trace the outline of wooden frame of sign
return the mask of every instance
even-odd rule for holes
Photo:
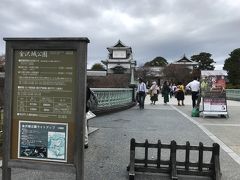
[[[6,42],[6,66],[4,112],[3,177],[4,180],[11,179],[11,168],[17,168],[76,173],[76,180],[82,180],[84,177],[84,138],[86,90],[87,45],[89,42],[89,38],[3,38]]]

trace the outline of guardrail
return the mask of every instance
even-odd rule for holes
[[[226,89],[226,93],[227,99],[232,100],[240,101],[240,89]]]
[[[91,89],[96,95],[98,99],[98,106],[96,112],[99,112],[110,111],[110,110],[124,107],[128,107],[134,104],[134,90],[130,88],[91,88]],[[1,135],[3,120],[3,110],[0,106],[0,137]]]
[[[91,88],[92,91],[96,94],[98,101],[98,106],[96,112],[102,112],[111,110],[123,107],[127,107],[133,104],[134,92],[134,90],[130,88]]]

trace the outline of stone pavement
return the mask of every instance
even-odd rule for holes
[[[124,111],[96,117],[89,121],[89,125],[93,128],[98,128],[98,130],[92,133],[89,137],[89,148],[85,150],[85,180],[128,180],[128,174],[126,168],[129,162],[129,153],[130,139],[135,138],[137,142],[144,142],[146,138],[151,142],[155,144],[159,138],[164,144],[169,144],[171,140],[175,140],[179,144],[185,144],[187,140],[193,145],[198,145],[200,141],[206,146],[211,146],[213,142],[219,143],[221,147],[220,158],[221,168],[223,175],[221,180],[240,180],[240,175],[239,150],[240,138],[238,129],[240,125],[239,110],[240,102],[228,101],[229,119],[216,117],[194,118],[190,117],[191,111],[191,96],[186,96],[185,106],[176,106],[177,103],[175,98],[171,99],[169,105],[164,105],[162,97],[159,96],[159,102],[155,105],[150,105],[149,97],[146,97],[145,106],[145,110],[139,110],[137,106]],[[49,179],[54,180],[76,180],[73,174],[24,170],[15,168],[12,172],[12,180],[45,180]],[[135,180],[153,180],[158,179],[167,180],[170,178],[165,175],[137,174]],[[186,180],[209,179],[207,178],[200,178],[181,176],[178,180]],[[163,155],[166,159],[169,158],[169,152],[163,152]],[[191,161],[197,161],[197,156],[191,156]],[[156,153],[151,151],[148,153],[154,158]],[[206,155],[205,161],[210,160],[210,155]],[[138,155],[144,155],[143,151],[137,151]],[[180,155],[178,160],[184,157]]]
[[[167,144],[172,140],[176,140],[178,144],[185,144],[186,141],[190,141],[191,145],[197,145],[201,141],[206,146],[211,146],[213,142],[219,143],[221,147],[220,157],[222,174],[223,172],[222,180],[239,180],[240,176],[239,145],[240,145],[239,132],[237,129],[240,125],[240,119],[238,119],[240,102],[228,101],[229,119],[217,117],[194,118],[190,117],[191,113],[191,96],[186,96],[185,106],[176,106],[177,102],[175,98],[170,99],[169,105],[164,105],[162,97],[159,96],[159,100],[156,105],[150,105],[149,97],[146,97],[145,106],[145,110],[139,110],[137,106],[125,111],[120,112],[98,117],[90,120],[90,126],[99,128],[99,130],[90,135],[90,147],[86,150],[85,163],[85,176],[87,180],[123,180],[128,179],[128,175],[126,168],[129,162],[129,143],[131,138],[135,138],[139,142],[144,142],[147,138],[151,143],[156,143],[158,139]],[[138,174],[135,179],[147,180],[150,179],[169,179],[169,176],[164,176],[144,174]],[[186,176],[178,178],[183,180],[192,179],[204,179],[191,177],[187,178]],[[197,161],[193,156],[192,159]],[[143,152],[138,153],[143,154]]]
[[[222,117],[222,118],[218,116],[208,116],[204,118],[202,116],[198,117],[194,117],[190,118],[197,122],[199,126],[203,126],[207,131],[209,131],[220,140],[227,146],[235,153],[239,156],[240,156],[240,133],[239,129],[240,125],[240,101],[232,101],[228,100],[227,103],[229,118]],[[188,106],[174,106],[180,111],[189,116],[191,115],[191,104],[191,96],[186,96],[185,104]],[[173,105],[177,104],[175,98],[171,98],[169,104]],[[240,164],[240,159],[238,159],[238,163]]]

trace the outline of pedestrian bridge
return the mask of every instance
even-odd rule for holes
[[[127,108],[133,105],[133,103],[135,100],[135,98],[136,94],[134,89],[130,88],[91,88],[95,93],[97,96],[99,102],[97,111],[95,112],[98,113],[102,113],[117,110],[122,110],[124,107]],[[227,89],[226,92],[227,98],[231,100],[236,100],[240,101],[240,90],[236,89]]]
[[[219,144],[221,148],[220,153],[220,162],[222,174],[222,179],[227,180],[240,179],[240,134],[239,129],[240,125],[239,112],[240,102],[227,100],[229,118],[215,117],[191,117],[191,96],[185,96],[185,106],[177,106],[177,99],[171,98],[168,104],[164,106],[163,99],[160,95],[159,100],[156,105],[151,105],[148,95],[145,101],[145,109],[141,112],[137,105],[129,109],[105,115],[98,116],[95,118],[91,119],[89,123],[90,127],[98,128],[98,130],[89,135],[89,148],[85,153],[85,176],[87,180],[104,179],[114,179],[118,180],[128,179],[128,172],[125,170],[129,162],[130,143],[130,139],[134,138],[139,142],[144,142],[147,138],[149,143],[155,143],[159,139],[163,143],[169,144],[173,139],[179,144],[185,144],[187,140],[193,145],[198,145],[201,141],[205,146],[210,146],[215,142]],[[137,174],[135,179],[160,179],[159,175],[147,174]],[[149,157],[155,158],[155,152],[149,152]],[[198,154],[192,156],[192,161],[197,161]],[[191,177],[182,177],[182,179],[198,179]],[[170,177],[162,175],[161,179],[168,179]],[[184,154],[180,152],[179,159],[183,158]],[[169,152],[164,152],[167,158]],[[142,155],[145,152],[137,152]]]
[[[89,127],[97,130],[91,133],[89,137],[89,148],[84,151],[84,165],[85,173],[84,175],[86,180],[127,180],[128,176],[127,167],[130,160],[130,139],[133,138],[138,142],[144,142],[147,138],[149,143],[156,143],[159,139],[164,144],[169,144],[173,139],[179,144],[185,144],[187,140],[192,145],[198,145],[200,141],[205,146],[211,146],[215,142],[219,144],[221,148],[220,153],[220,162],[222,174],[222,180],[240,180],[240,120],[239,116],[240,102],[227,100],[229,118],[215,117],[191,117],[191,96],[185,96],[185,106],[177,106],[177,99],[171,98],[168,104],[164,106],[163,99],[159,94],[159,100],[155,105],[151,105],[149,96],[146,97],[145,104],[145,109],[140,111],[137,105],[121,111],[116,111],[111,113],[98,115],[94,118],[89,120]],[[103,109],[112,109],[111,107],[125,108],[131,104],[134,96],[132,89],[124,90],[119,90],[117,95],[104,89],[101,90],[101,97],[99,91],[95,89],[95,93],[100,97],[99,103]],[[50,172],[32,171],[17,169],[12,171],[12,179],[30,179],[49,179],[56,180],[60,179],[69,180],[75,180],[74,174],[70,174]],[[135,179],[142,180],[169,179],[169,175],[143,174],[136,174]],[[179,180],[207,179],[209,178],[181,177],[180,175]],[[199,154],[192,152],[190,161],[196,162]],[[153,159],[156,158],[156,151],[149,149],[149,157]],[[184,153],[180,151],[177,157],[179,161],[184,157]],[[169,157],[169,151],[163,151],[162,153],[166,158]],[[204,161],[209,160],[209,155],[203,154]],[[138,151],[135,153],[142,157],[145,152]],[[106,96],[114,96],[111,100]],[[117,102],[121,102],[120,107]],[[105,99],[102,102],[101,98]],[[115,101],[112,105],[112,101]]]

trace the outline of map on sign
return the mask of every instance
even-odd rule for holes
[[[67,123],[49,123],[45,122],[25,121],[19,121],[19,136],[18,153],[18,157],[24,159],[45,160],[50,161],[54,161],[67,162],[67,143],[68,131],[68,127]]]
[[[48,148],[47,155],[48,153],[48,158],[60,159],[64,159],[65,155],[65,147],[66,141],[65,143],[66,136],[65,138],[65,133],[59,132],[48,132]]]

